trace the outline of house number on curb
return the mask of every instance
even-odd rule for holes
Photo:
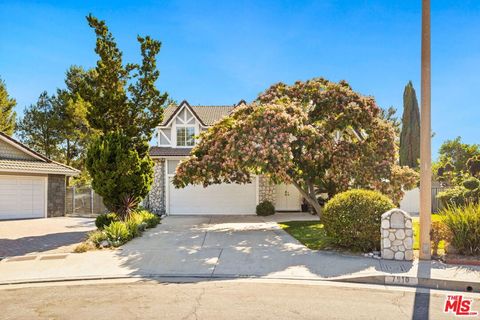
[[[410,285],[418,285],[418,280],[419,279],[406,276],[389,276],[385,277],[385,284],[391,284]]]

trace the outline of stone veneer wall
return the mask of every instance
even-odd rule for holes
[[[413,239],[412,220],[409,214],[402,210],[398,209],[393,209],[383,214],[381,218],[381,256],[383,259],[396,260],[413,260],[414,255],[413,252]]]
[[[47,217],[57,217],[65,215],[66,203],[66,182],[65,175],[48,175],[48,194],[47,213]]]
[[[153,212],[160,215],[165,214],[166,210],[165,191],[165,159],[154,159],[154,180],[150,192],[148,196],[148,208]]]
[[[258,185],[259,191],[259,202],[261,202],[265,200],[267,200],[271,202],[275,205],[275,184],[271,182],[269,178],[267,177],[262,175],[260,176],[259,177],[259,187]]]

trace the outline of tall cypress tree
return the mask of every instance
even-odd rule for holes
[[[400,165],[404,166],[408,166],[412,168],[418,168],[418,160],[420,157],[420,114],[415,90],[411,81],[409,81],[405,88],[403,98],[403,103],[404,109],[402,119],[402,128],[400,138]]]
[[[10,97],[9,96],[4,81],[0,79],[0,131],[8,135],[13,135],[15,128],[16,114],[14,108],[16,105],[16,100]]]

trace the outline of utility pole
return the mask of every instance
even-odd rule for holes
[[[431,227],[431,139],[431,58],[430,15],[430,0],[422,0],[422,21],[421,54],[421,112],[420,149],[420,260],[431,260],[431,255],[430,229]]]

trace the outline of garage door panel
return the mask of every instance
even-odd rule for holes
[[[228,184],[214,185],[206,187],[196,185],[187,187],[182,189],[176,189],[170,182],[169,191],[169,214],[254,214],[256,205],[256,183],[246,184]]]
[[[12,176],[0,176],[0,220],[6,219],[36,218],[45,216],[46,186],[46,177]]]

